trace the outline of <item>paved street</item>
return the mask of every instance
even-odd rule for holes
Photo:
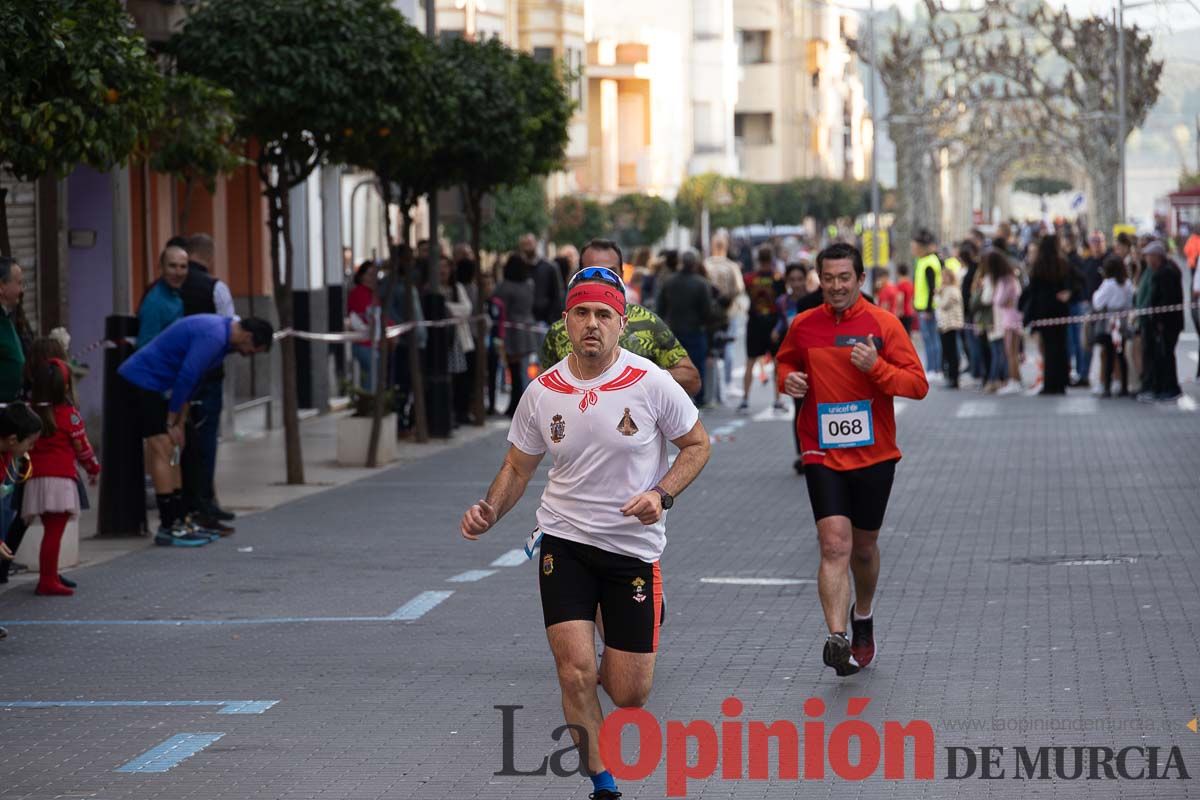
[[[744,702],[743,722],[789,720],[801,728],[807,698],[823,699],[826,736],[845,718],[849,697],[871,698],[861,718],[882,735],[885,721],[927,720],[936,734],[935,780],[915,781],[910,755],[904,781],[885,780],[882,763],[866,781],[843,780],[826,767],[825,780],[779,781],[773,748],[770,781],[708,779],[689,783],[689,796],[709,798],[810,797],[1200,797],[1200,736],[1184,727],[1200,710],[1200,391],[1188,382],[1189,401],[1166,407],[1092,398],[1076,389],[1068,398],[994,397],[935,389],[924,403],[904,403],[899,419],[902,460],[882,540],[883,566],[876,616],[880,655],[874,667],[841,680],[819,662],[825,632],[815,590],[816,541],[803,483],[791,470],[792,442],[787,422],[765,411],[767,389],[757,387],[754,413],[707,412],[703,419],[716,440],[708,468],[671,513],[664,566],[668,614],[650,710],[659,721],[722,720],[721,701],[732,695]],[[524,705],[516,714],[515,767],[530,771],[558,747],[550,733],[563,722],[541,620],[533,565],[512,557],[530,530],[545,471],[513,513],[478,544],[462,541],[456,523],[466,505],[482,495],[502,456],[503,434],[240,519],[236,537],[195,551],[148,548],[74,573],[81,586],[73,599],[44,599],[24,590],[0,594],[0,615],[12,636],[0,645],[0,795],[4,800],[250,798],[258,800],[365,799],[585,798],[591,784],[579,777],[504,777],[500,705]],[[1159,774],[1175,745],[1192,780],[1056,780],[1014,781],[1014,748],[1159,746]],[[1004,780],[947,780],[947,748],[1003,747]],[[626,798],[662,798],[666,792],[665,760],[647,781],[621,781]],[[1181,342],[1182,374],[1194,375],[1196,341]]]

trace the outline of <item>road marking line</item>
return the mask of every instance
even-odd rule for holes
[[[114,771],[123,773],[164,773],[200,752],[224,736],[224,733],[185,733],[176,735],[125,764]]]
[[[490,565],[493,567],[506,567],[519,566],[523,564],[528,560],[523,549],[515,549],[507,552],[495,559]]]
[[[390,616],[342,616],[340,617],[292,617],[210,620],[199,619],[191,620],[115,620],[111,619],[55,620],[12,620],[0,621],[0,626],[85,626],[94,627],[117,626],[228,626],[336,622],[369,622],[392,621]]]
[[[415,621],[452,595],[455,592],[451,591],[429,591],[423,592],[390,615],[387,619],[402,621]]]
[[[96,708],[111,707],[115,708],[136,707],[204,707],[219,706],[218,714],[261,714],[281,701],[276,700],[258,701],[234,700],[180,700],[170,701],[148,700],[122,701],[76,701],[0,701],[0,708],[16,709],[69,708]]]
[[[777,578],[750,578],[728,577],[706,577],[699,579],[701,583],[728,585],[748,585],[773,586],[815,584],[816,579]]]
[[[462,583],[478,581],[491,575],[496,573],[497,570],[474,569],[459,574],[447,579],[450,582]]]
[[[1055,412],[1058,415],[1089,415],[1097,412],[1099,408],[1099,400],[1094,397],[1074,397],[1060,400],[1056,403]]]
[[[998,411],[998,404],[990,401],[966,401],[960,405],[955,414],[956,418],[962,419],[967,418],[982,418],[995,416]]]

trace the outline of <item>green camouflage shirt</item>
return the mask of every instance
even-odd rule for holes
[[[687,354],[685,350],[665,322],[651,311],[639,305],[630,303],[627,307],[628,322],[619,342],[620,347],[653,362],[663,369],[669,369],[677,365]],[[548,368],[565,358],[572,350],[563,320],[559,320],[551,326],[543,341],[539,356],[543,369]]]

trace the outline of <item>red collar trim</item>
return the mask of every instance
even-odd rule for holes
[[[637,383],[647,374],[647,370],[637,368],[627,365],[617,377],[593,389],[583,389],[575,386],[566,381],[556,368],[538,377],[538,381],[549,390],[561,394],[572,395],[579,394],[584,395],[579,405],[581,412],[585,412],[589,406],[594,405],[599,401],[597,392],[618,391],[629,388]]]

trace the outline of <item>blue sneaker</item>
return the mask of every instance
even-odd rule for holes
[[[207,536],[201,536],[190,531],[181,524],[176,524],[170,528],[160,527],[155,536],[155,545],[162,546],[197,547],[210,543],[211,539]]]

